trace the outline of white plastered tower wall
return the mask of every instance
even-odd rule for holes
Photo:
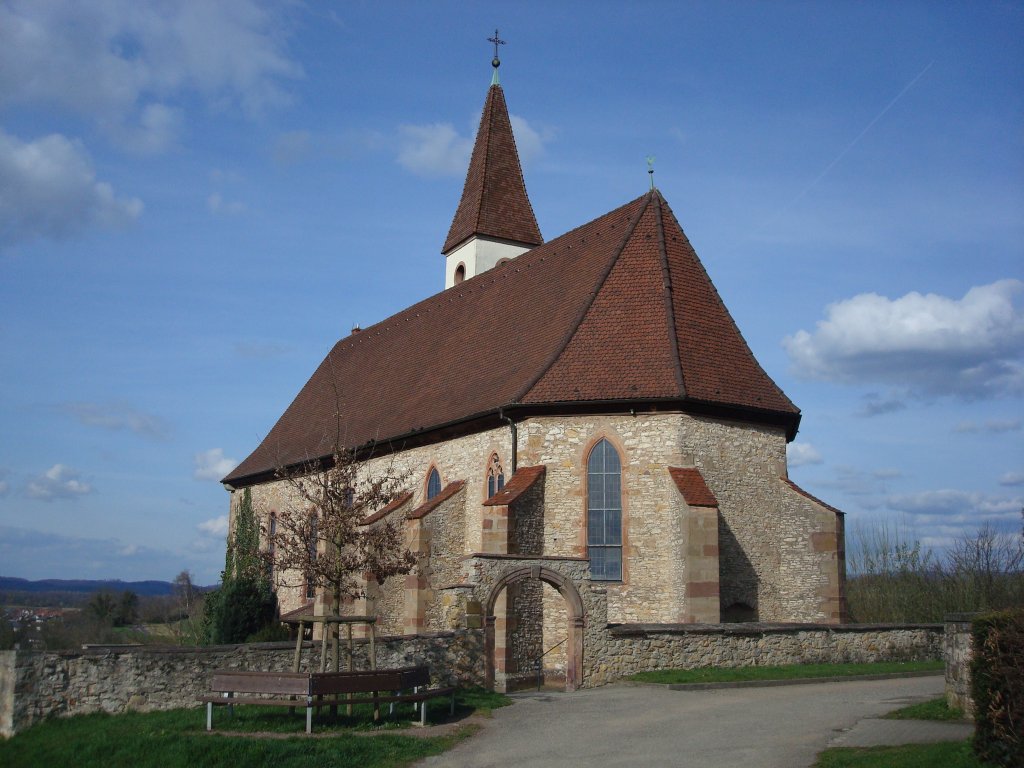
[[[516,243],[477,236],[474,236],[446,255],[445,278],[445,289],[450,288],[457,284],[456,275],[460,265],[464,268],[463,280],[469,279],[494,267],[500,262],[513,259],[531,249]]]

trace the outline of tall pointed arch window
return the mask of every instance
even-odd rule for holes
[[[275,512],[271,512],[268,527],[268,550],[269,554],[267,570],[268,580],[273,583],[275,573],[276,561],[276,546],[277,524],[277,517]]]
[[[588,459],[587,472],[587,539],[591,578],[595,580],[617,581],[622,579],[622,522],[621,463],[618,453],[606,439],[602,439],[592,450]]]
[[[308,533],[307,545],[310,568],[306,575],[306,585],[305,594],[308,601],[316,598],[316,591],[317,587],[315,574],[312,569],[315,565],[318,558],[318,519],[315,512],[310,515],[310,525]]]
[[[504,488],[505,478],[497,453],[491,455],[488,465],[487,476],[487,498],[493,497],[496,493]]]
[[[441,479],[438,471],[436,467],[432,467],[428,476],[426,495],[428,501],[438,495],[441,491]]]

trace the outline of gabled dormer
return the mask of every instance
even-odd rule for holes
[[[543,243],[543,239],[528,197],[502,88],[497,77],[497,58],[495,58],[495,72],[485,103],[461,199],[442,250],[446,258],[445,275],[445,288],[451,287]]]

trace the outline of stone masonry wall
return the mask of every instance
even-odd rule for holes
[[[942,625],[803,625],[729,624],[725,625],[629,626],[612,627],[587,650],[589,675],[583,683],[588,687],[597,686],[636,672],[668,668],[733,667],[818,663],[848,663],[888,661],[932,660],[942,658]]]
[[[959,708],[969,717],[974,717],[974,703],[971,691],[971,676],[970,663],[973,655],[972,648],[971,621],[978,614],[962,613],[946,616],[944,623],[943,657],[945,661],[945,692],[947,703],[951,708]]]
[[[9,736],[51,716],[103,712],[148,711],[197,706],[197,697],[208,694],[210,678],[215,669],[290,671],[293,659],[294,643],[271,643],[197,648],[169,647],[122,647],[60,652],[0,651],[0,735]],[[481,685],[484,681],[483,634],[479,629],[397,638],[380,638],[377,644],[377,663],[380,668],[427,664],[439,684]],[[305,643],[301,669],[319,669],[319,644]],[[355,640],[356,669],[367,669],[367,642]]]

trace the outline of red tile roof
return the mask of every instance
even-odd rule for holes
[[[407,515],[408,519],[420,519],[426,516],[433,511],[443,503],[456,494],[465,486],[465,480],[458,480],[450,483],[443,488],[436,496],[422,504]]]
[[[532,246],[541,244],[543,240],[527,192],[501,85],[492,85],[488,91],[461,199],[442,250],[445,255],[474,235],[478,235],[516,242]]]
[[[275,469],[327,455],[338,438],[335,413],[343,414],[343,440],[350,448],[374,444],[377,450],[400,449],[410,440],[429,442],[446,438],[460,424],[497,414],[498,409],[533,408],[560,411],[586,406],[626,410],[638,403],[665,403],[668,407],[784,426],[791,440],[799,423],[799,411],[756,362],[661,193],[655,190],[585,225],[338,342],[257,449],[224,480],[236,486],[267,480]]]
[[[413,496],[413,492],[406,492],[401,494],[394,499],[377,512],[370,515],[361,521],[360,526],[368,526],[384,518],[410,501]]]
[[[692,507],[718,507],[718,501],[707,485],[699,470],[695,468],[685,468],[669,467],[669,473],[687,504]]]
[[[482,503],[486,506],[505,506],[512,503],[531,488],[546,472],[546,466],[540,465],[529,467],[518,467],[508,483],[491,497]]]

